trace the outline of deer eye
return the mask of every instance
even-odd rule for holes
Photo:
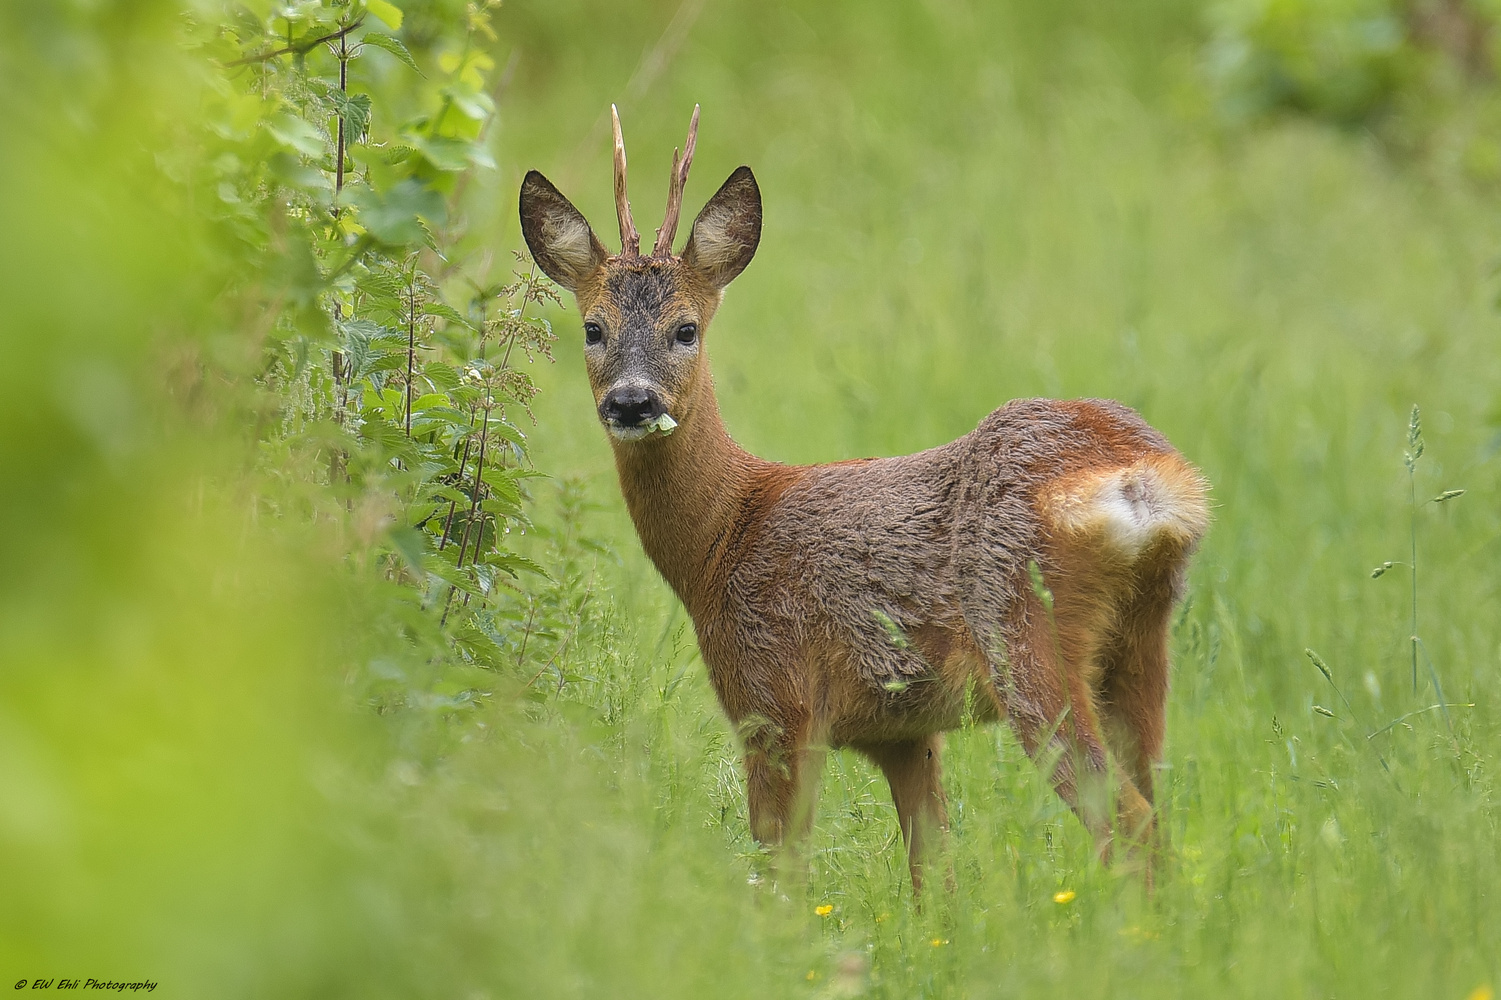
[[[591,322],[585,322],[584,327],[586,344],[592,345],[597,344],[602,340],[603,334],[601,326],[597,323]]]
[[[679,326],[675,335],[677,342],[686,345],[690,345],[694,343],[698,332],[696,324],[692,323],[686,323]]]

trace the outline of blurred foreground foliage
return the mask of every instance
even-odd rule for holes
[[[259,498],[265,512],[350,522],[355,550],[397,587],[391,640],[423,643],[440,662],[452,648],[467,665],[490,668],[519,659],[509,627],[525,590],[516,584],[522,572],[545,578],[546,571],[508,544],[508,534],[528,528],[526,480],[532,477],[524,428],[535,386],[523,363],[550,357],[553,334],[536,307],[556,297],[534,271],[511,272],[512,261],[458,249],[466,224],[458,199],[475,172],[495,168],[484,138],[494,116],[491,1],[426,10],[426,74],[399,34],[405,14],[392,4],[355,2],[228,8],[222,22],[193,24],[191,50],[221,70],[211,76],[199,191],[230,257],[245,264],[220,298],[224,306],[268,322],[259,372],[261,466],[276,487]],[[444,677],[436,690],[404,690],[386,660],[376,695],[389,708],[417,700],[453,709],[482,694],[482,678]]]
[[[512,704],[568,677],[582,645],[607,650],[610,633],[591,596],[595,557],[608,552],[578,531],[584,501],[576,485],[550,489],[560,508],[540,530],[532,524],[531,363],[551,359],[552,331],[538,309],[556,297],[523,259],[465,238],[464,188],[493,165],[495,3],[337,1],[285,4],[16,4],[0,15],[0,118],[11,137],[0,151],[0,289],[7,304],[0,456],[5,471],[0,657],[0,967],[21,977],[93,975],[161,981],[168,996],[328,996],[413,995],[418,967],[389,946],[417,935],[399,900],[422,881],[399,872],[412,830],[388,799],[485,727],[475,711],[500,690]]]
[[[1379,996],[1485,997],[1501,979],[1501,812],[1496,799],[1501,356],[1496,353],[1493,204],[1472,186],[1412,176],[1354,132],[1250,115],[1234,143],[1177,113],[1174,74],[1203,52],[1204,8],[1176,0],[837,5],[796,2],[509,3],[505,10],[448,2],[199,5],[34,1],[0,7],[0,514],[0,969],[13,977],[151,977],[164,997]],[[1170,743],[1158,787],[1171,849],[1155,898],[1094,860],[1088,838],[1002,728],[952,732],[946,757],[957,890],[913,907],[887,790],[862,759],[832,752],[805,880],[771,885],[748,834],[739,764],[681,611],[639,551],[592,419],[578,351],[533,366],[562,311],[506,253],[521,167],[553,170],[593,219],[611,216],[603,108],[620,97],[634,146],[663,164],[693,102],[705,104],[702,177],[750,161],[767,191],[767,240],[716,322],[712,348],[727,422],[758,453],[795,462],[906,452],[951,439],[1011,395],[1113,395],[1139,408],[1209,474],[1219,508],[1175,625]]]

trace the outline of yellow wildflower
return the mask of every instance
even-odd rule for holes
[[[1471,991],[1466,1000],[1494,1000],[1495,995],[1493,989],[1487,984],[1481,984]]]
[[[830,904],[824,904],[816,907],[814,912],[821,917],[828,917],[833,911],[833,906]]]
[[[1061,890],[1053,895],[1053,901],[1057,904],[1063,905],[1072,902],[1076,897],[1076,893],[1072,890]]]
[[[931,940],[931,946],[936,948],[950,943],[948,939],[938,938],[936,937]]]

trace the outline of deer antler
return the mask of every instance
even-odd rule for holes
[[[627,193],[627,166],[625,148],[617,108],[612,104],[611,108],[614,142],[614,191],[622,245],[621,256],[627,258],[639,257],[640,238],[632,219]]]
[[[683,193],[696,145],[696,135],[699,119],[699,107],[696,103],[691,119],[686,142],[680,159],[678,150],[674,149],[672,170],[670,176],[667,204],[662,226],[657,231],[657,236],[652,256],[670,256],[680,216]]]

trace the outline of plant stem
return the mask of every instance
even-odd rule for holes
[[[337,31],[295,46],[290,43],[291,25],[288,21],[289,44],[282,48],[234,60],[224,64],[227,67],[263,62],[285,54],[304,54],[321,44],[342,39],[348,34],[362,26],[364,18],[362,17]]]
[[[490,407],[487,406],[483,416],[479,451],[471,496],[471,507],[460,542],[460,549],[456,563],[456,569],[462,568],[463,561],[470,533],[479,510],[479,498]],[[445,624],[456,588],[451,586],[445,602],[444,612],[440,618],[440,628]]]
[[[457,564],[461,568],[471,529],[479,510],[480,495],[482,484],[482,473],[486,450],[488,426],[488,419],[491,408],[487,405],[483,415],[479,450],[471,495],[471,507],[461,539]]]
[[[415,274],[412,281],[409,285],[409,309],[408,332],[409,336],[408,351],[408,362],[406,376],[406,390],[404,427],[406,436],[410,439],[411,433],[411,420],[415,343]]]
[[[450,538],[452,524],[456,513],[456,500],[451,500],[450,509],[446,518],[443,534],[440,542],[439,551],[443,551]],[[473,439],[472,435],[466,438],[459,471],[459,482],[461,483],[470,453]],[[474,411],[471,411],[471,429]]]
[[[1415,488],[1415,460],[1408,462],[1410,493],[1410,549],[1411,609],[1411,671],[1413,695],[1417,694],[1418,674],[1418,597],[1416,533],[1417,529],[1417,506]]]
[[[336,159],[336,202],[334,213],[337,218],[339,211],[337,200],[342,191],[344,180],[344,165],[346,141],[345,120],[342,106],[338,116]],[[346,35],[340,34],[339,39],[339,87],[341,94],[347,95],[347,69],[349,60]]]

